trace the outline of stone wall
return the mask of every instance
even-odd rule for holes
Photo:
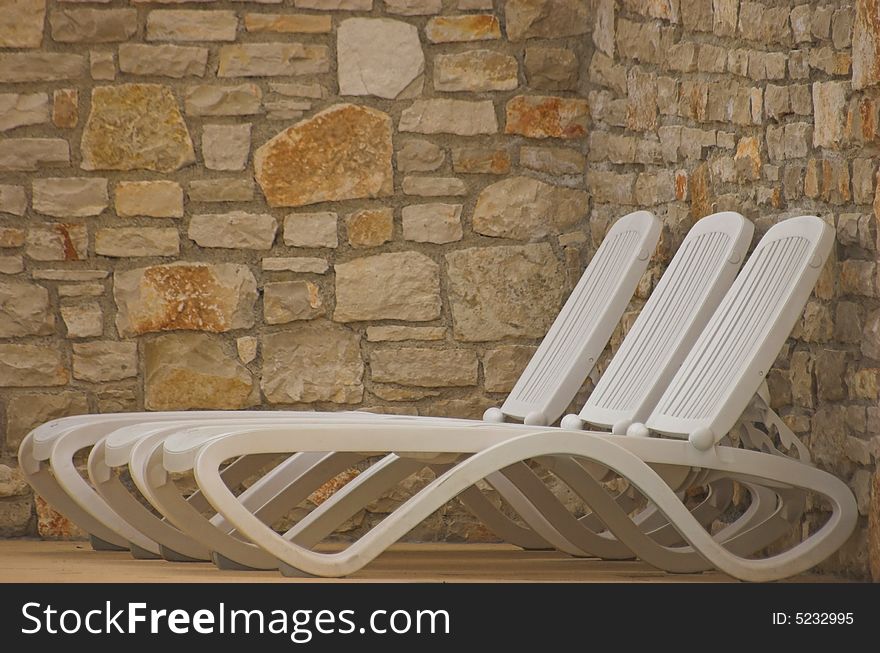
[[[650,208],[666,222],[659,255],[639,289],[635,310],[694,220],[716,209],[737,209],[765,228],[784,216],[813,211],[837,225],[838,251],[770,378],[775,406],[809,443],[819,463],[850,481],[865,516],[871,511],[870,486],[880,448],[880,329],[874,203],[880,76],[877,3],[684,0],[0,0],[0,438],[4,462],[13,468],[16,445],[31,426],[54,417],[87,412],[197,408],[362,408],[415,414],[477,416],[502,400],[613,219],[635,208]],[[0,466],[0,535],[17,536],[37,529],[33,499],[14,471]],[[413,536],[480,539],[489,535],[452,503]],[[868,574],[867,524],[828,569]],[[40,533],[49,535],[70,529],[37,500]],[[400,499],[392,496],[375,503],[349,527],[362,529]],[[880,568],[880,522],[872,544]]]
[[[873,512],[872,540],[869,547],[866,518],[851,542],[823,567],[867,576],[869,548],[876,579],[880,576],[880,480],[875,468],[880,454],[880,313],[878,309],[877,220],[880,215],[880,195],[875,197],[878,143],[880,139],[880,6],[873,0],[817,2],[710,0],[598,0],[594,13],[593,52],[588,71],[588,98],[591,114],[587,150],[592,219],[610,217],[629,207],[649,207],[664,218],[669,231],[663,249],[672,251],[692,221],[715,210],[737,210],[756,222],[760,233],[781,218],[807,213],[819,215],[837,227],[838,245],[794,333],[768,377],[774,407],[807,443],[816,462],[850,483],[863,516]],[[803,527],[810,530],[822,506],[814,506]]]

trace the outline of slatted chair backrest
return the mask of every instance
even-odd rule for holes
[[[753,224],[736,212],[721,212],[706,217],[697,222],[687,235],[579,415],[582,420],[591,424],[614,428],[614,432],[623,433],[631,422],[642,422],[647,418],[733,282],[749,248],[754,230]]]
[[[834,243],[834,230],[817,216],[803,216],[783,221],[772,227],[761,240],[645,424],[650,430],[681,438],[688,438],[698,449],[707,449],[724,437],[735,424],[758,389],[803,310]]]
[[[610,229],[561,311],[500,409],[504,415],[531,424],[548,425],[561,416],[583,383],[611,336],[630,300],[655,248],[661,232],[661,222],[648,211],[638,211],[620,218]]]

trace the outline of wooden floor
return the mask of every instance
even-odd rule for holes
[[[274,572],[223,572],[206,563],[177,563],[135,560],[126,552],[95,552],[85,542],[47,542],[36,540],[0,540],[0,582],[115,582],[134,583],[157,582],[352,582],[366,581],[391,582],[506,582],[522,581],[577,582],[732,582],[731,577],[715,572],[681,575],[666,574],[640,562],[577,559],[554,552],[526,552],[507,545],[399,544],[354,575],[345,579],[287,579]],[[835,581],[832,577],[803,575],[793,581]]]

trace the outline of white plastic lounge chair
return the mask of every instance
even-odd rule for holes
[[[724,572],[743,580],[760,581],[779,579],[805,571],[827,557],[848,539],[858,517],[853,494],[842,481],[802,460],[789,457],[776,448],[754,451],[725,444],[727,436],[747,408],[802,310],[833,243],[833,231],[818,218],[807,216],[780,222],[765,235],[645,423],[632,424],[624,435],[516,425],[484,424],[469,426],[428,423],[418,427],[404,423],[360,424],[355,431],[350,424],[300,423],[285,428],[253,426],[219,435],[208,428],[193,429],[168,438],[164,445],[164,467],[170,471],[192,467],[205,498],[245,536],[282,562],[289,571],[325,576],[343,576],[357,571],[447,501],[493,473],[529,459],[578,459],[580,468],[602,478],[607,470],[628,479],[677,529],[696,553]],[[339,553],[317,553],[291,542],[275,532],[238,501],[218,474],[220,464],[244,455],[323,451],[329,448],[339,452],[382,451],[420,458],[468,456],[424,488],[351,546]],[[683,504],[668,479],[688,477],[693,470],[701,470],[706,478],[730,478],[765,486],[819,493],[825,497],[833,510],[825,525],[788,550],[762,559],[745,558],[710,536]],[[647,561],[656,564],[651,553],[655,545],[607,495],[591,497],[593,510],[619,540]]]
[[[705,217],[691,230],[615,357],[626,364],[612,364],[595,390],[607,399],[587,405],[581,415],[599,423],[616,408],[612,422],[620,422],[620,415],[642,420],[647,417],[646,398],[660,396],[655,387],[667,384],[734,278],[750,242],[753,226],[738,214],[728,213]],[[142,440],[129,455],[131,474],[139,488],[160,512],[201,543],[238,564],[262,568],[277,564],[260,550],[232,534],[219,534],[187,503],[162,470],[162,441],[182,426],[178,424],[155,432],[155,440]],[[425,462],[392,455],[355,479],[284,536],[302,543],[314,544],[383,491],[424,466]],[[597,551],[572,543],[544,518],[554,500],[536,478],[525,492],[520,485],[531,481],[523,471],[509,470],[486,478],[541,537],[555,547],[578,556],[609,552],[614,541]],[[274,515],[254,509],[262,505],[246,492],[238,499],[264,522],[271,523],[312,491],[325,477],[288,477],[282,487],[288,501],[276,501]],[[507,540],[517,526],[513,522],[497,525],[504,517],[479,503],[480,492],[473,488],[461,498],[486,524]],[[326,456],[324,462],[338,461],[329,471],[330,476],[363,460],[368,454],[300,454]],[[604,390],[619,384],[620,377],[628,380],[637,391],[623,395]],[[120,430],[106,440],[107,448],[129,435]],[[627,549],[617,545],[615,557],[633,557]],[[350,418],[355,432],[365,420],[357,416]],[[417,428],[424,418],[406,421]],[[309,459],[305,469],[315,470],[314,461]],[[540,500],[541,510],[533,509],[532,502]],[[229,429],[225,423],[218,431]]]
[[[101,446],[92,458],[94,475],[102,490],[122,510],[128,512],[128,520],[121,517],[78,473],[72,461],[76,453],[96,444],[115,430],[129,425],[144,425],[145,433],[161,424],[223,422],[233,419],[274,420],[316,415],[309,412],[271,411],[133,413],[81,416],[59,419],[40,426],[25,437],[19,449],[19,461],[25,477],[38,494],[91,535],[94,548],[130,548],[141,558],[160,554],[158,542],[144,534],[151,529],[168,536],[168,528],[132,503],[134,499],[123,495],[101,459],[104,450]],[[660,222],[648,212],[638,211],[620,219],[612,227],[535,356],[536,361],[552,356],[555,374],[551,379],[541,379],[542,386],[536,391],[534,382],[527,380],[520,384],[499,411],[506,417],[532,422],[560,416],[588,374],[626,308],[660,235]],[[177,551],[169,545],[166,554],[182,559],[203,557],[204,550]],[[355,413],[359,419],[401,419],[396,416]],[[129,452],[139,438],[134,437],[123,445]],[[541,541],[533,536],[528,542],[536,545]],[[173,542],[181,547],[185,541],[177,538]]]

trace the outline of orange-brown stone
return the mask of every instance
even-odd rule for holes
[[[572,139],[586,136],[589,113],[588,103],[584,100],[549,96],[516,96],[507,102],[505,134],[517,134],[533,138],[551,138]]]
[[[166,330],[195,330],[218,332],[254,326],[254,304],[257,298],[256,281],[246,266],[231,264],[178,263],[118,272],[114,275],[114,296],[118,309],[116,322],[120,335],[127,336]]]
[[[75,128],[78,122],[78,93],[77,89],[58,89],[54,91],[52,120],[55,126],[61,128]]]
[[[255,177],[271,207],[294,207],[329,201],[390,196],[393,192],[391,120],[388,115],[375,109],[349,104],[340,104],[329,108],[281,132],[258,149],[254,155]]]
[[[433,43],[489,40],[502,38],[498,19],[490,14],[468,14],[455,16],[440,16],[430,19],[425,29],[426,36]]]
[[[349,242],[353,247],[360,248],[375,247],[391,240],[393,235],[393,211],[389,208],[381,208],[377,209],[366,209],[355,212],[346,217],[346,228]]]
[[[713,212],[714,200],[710,186],[710,173],[708,164],[703,163],[694,170],[691,174],[688,181],[688,188],[691,201],[691,217],[695,220],[703,217]]]
[[[35,506],[37,517],[37,530],[40,538],[51,540],[70,540],[85,539],[86,534],[72,522],[56,511],[40,496],[35,495]]]
[[[737,171],[740,177],[749,180],[756,180],[760,178],[760,173],[762,166],[762,162],[760,152],[760,141],[755,137],[742,137],[739,142],[734,158]]]

